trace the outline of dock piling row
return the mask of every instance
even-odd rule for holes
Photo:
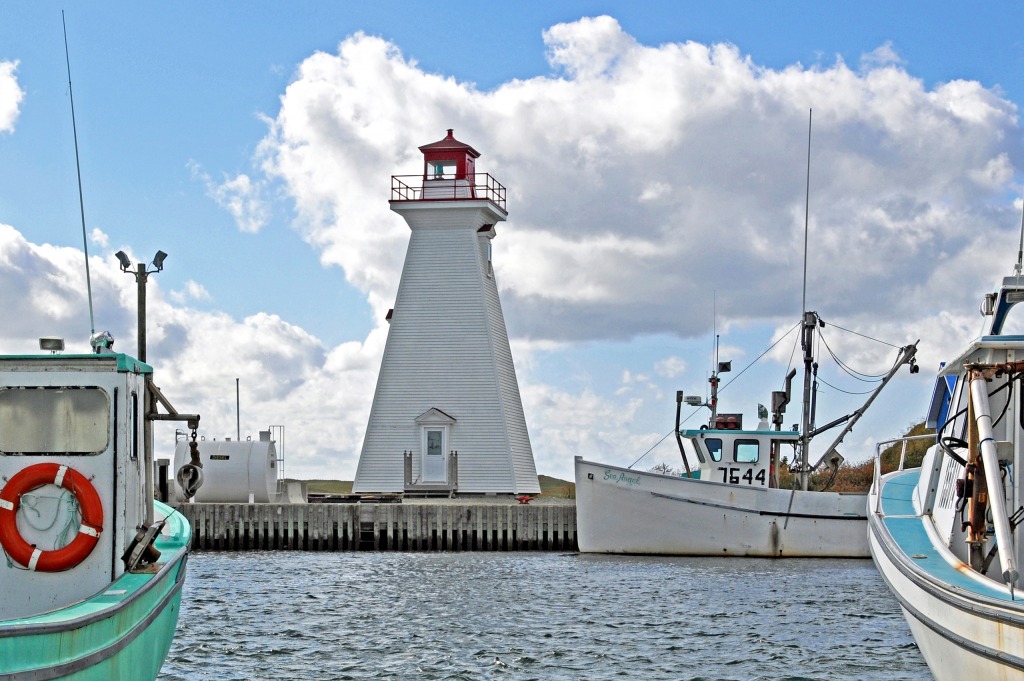
[[[576,551],[576,507],[570,504],[506,505],[497,504],[443,503],[260,504],[196,503],[182,505],[178,509],[189,521],[193,530],[193,549],[208,551],[292,550],[299,551]]]

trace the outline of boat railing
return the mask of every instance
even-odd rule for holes
[[[932,434],[905,436],[876,443],[871,490],[876,494],[876,502],[875,513],[881,513],[881,497],[877,494],[882,474],[882,461],[883,455],[892,445],[901,444],[899,461],[894,471],[904,471],[908,446],[911,442],[929,439],[934,441],[936,436]]]

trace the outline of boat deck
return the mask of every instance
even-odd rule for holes
[[[912,559],[914,565],[938,582],[985,597],[1001,601],[1016,601],[1006,589],[1001,589],[994,581],[990,585],[968,572],[969,568],[961,562],[957,565],[951,564],[932,542],[925,526],[927,519],[915,514],[912,497],[920,475],[920,469],[911,469],[898,474],[887,480],[881,489],[882,519],[892,538],[908,558]]]

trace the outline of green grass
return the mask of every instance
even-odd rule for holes
[[[307,492],[317,494],[332,494],[336,495],[351,494],[352,486],[352,481],[324,480],[307,480]]]

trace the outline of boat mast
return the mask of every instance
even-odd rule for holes
[[[802,332],[801,341],[804,354],[804,379],[802,408],[800,485],[802,490],[808,490],[808,473],[811,408],[811,392],[812,372],[814,359],[813,352],[814,331],[817,325],[817,313],[807,311],[807,274],[809,215],[809,195],[812,109],[809,113],[807,153],[807,170],[805,192],[805,225],[802,304]]]

